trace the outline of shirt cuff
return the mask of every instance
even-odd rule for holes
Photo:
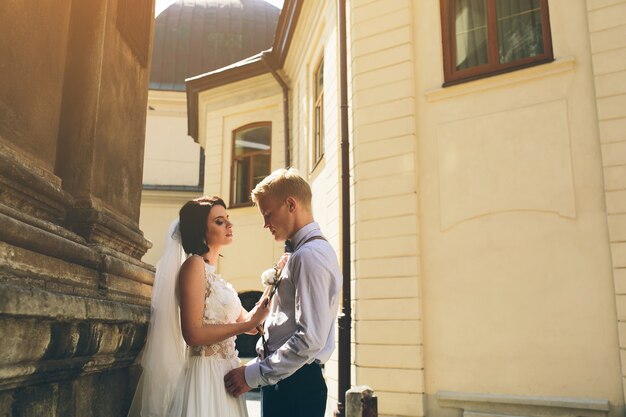
[[[262,379],[259,360],[255,358],[254,360],[247,363],[244,372],[245,379],[247,384],[250,388],[257,388],[261,387],[262,383]]]

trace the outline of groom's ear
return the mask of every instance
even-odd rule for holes
[[[297,206],[297,201],[296,199],[292,197],[288,197],[286,201],[289,212],[293,212]]]

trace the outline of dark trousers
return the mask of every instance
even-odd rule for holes
[[[296,373],[274,385],[261,387],[262,394],[261,399],[262,417],[323,417],[325,412],[327,396],[327,388],[322,373],[320,365],[313,363],[302,367]]]

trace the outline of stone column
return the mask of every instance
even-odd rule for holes
[[[154,1],[112,0],[45,0],[0,2],[0,104],[0,416],[124,416],[129,406],[138,374],[135,360],[145,341],[154,268],[140,260],[150,245],[138,227],[150,52],[153,26]]]

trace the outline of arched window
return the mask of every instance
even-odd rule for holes
[[[271,141],[271,122],[262,122],[244,126],[238,129],[233,132],[232,166],[231,175],[231,189],[230,206],[233,207],[251,205],[250,196],[251,190],[264,178],[270,173]]]

